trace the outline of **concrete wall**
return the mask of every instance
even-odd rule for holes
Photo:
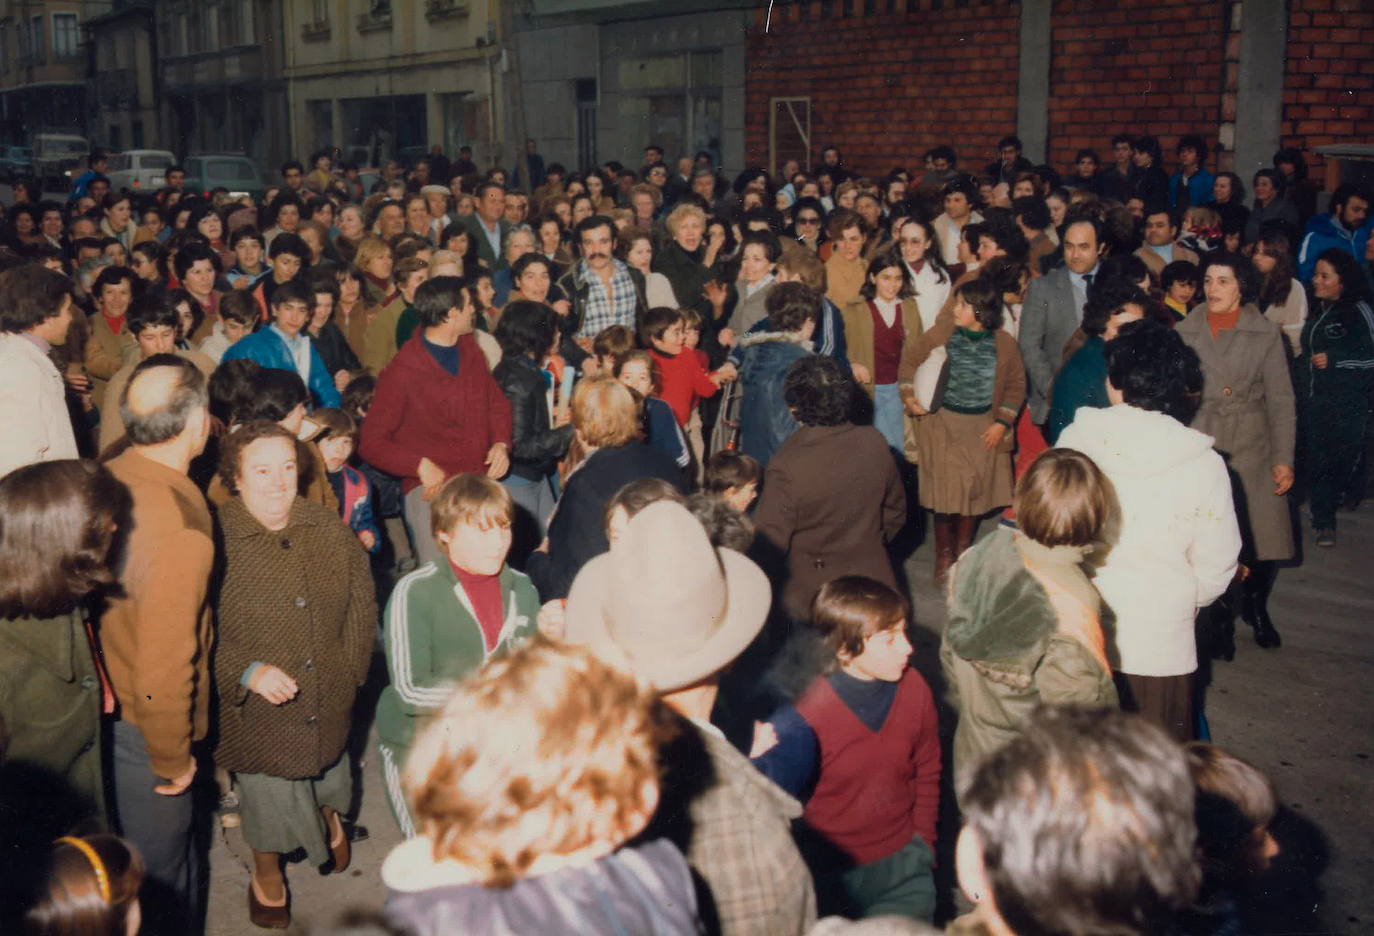
[[[540,152],[548,162],[557,161],[570,168],[577,166],[576,80],[597,79],[599,70],[598,44],[600,27],[594,24],[573,24],[517,33],[517,54],[525,118],[526,135],[536,140]]]
[[[721,91],[721,160],[729,172],[744,166],[745,13],[736,9],[698,14],[643,19],[603,24],[585,23],[550,26],[520,32],[517,37],[519,66],[528,135],[536,139],[545,158],[572,167],[578,165],[576,81],[595,78],[598,82],[597,157],[601,163],[613,159],[637,167],[647,140],[640,126],[623,125],[620,117],[621,89],[618,64],[626,58],[693,52],[720,52],[722,57],[720,74],[711,78]],[[691,153],[667,153],[668,161]]]

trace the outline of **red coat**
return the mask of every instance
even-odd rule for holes
[[[652,348],[651,353],[658,363],[662,380],[662,391],[659,397],[669,404],[680,426],[686,426],[697,398],[712,397],[720,389],[709,378],[694,349],[685,349],[677,355],[668,355]]]
[[[512,420],[509,402],[493,378],[473,334],[461,336],[458,343],[460,358],[458,376],[450,375],[422,345],[423,329],[418,329],[379,376],[376,391],[361,432],[360,455],[368,464],[401,478],[405,493],[418,486],[417,468],[421,459],[427,457],[448,474],[486,472],[486,454],[496,442],[511,443]]]

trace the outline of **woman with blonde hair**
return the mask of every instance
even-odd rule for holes
[[[417,936],[462,932],[507,934],[537,932],[580,934],[620,933],[691,934],[700,933],[692,875],[682,854],[667,839],[628,844],[647,824],[659,802],[658,756],[669,737],[667,717],[650,685],[597,659],[588,649],[540,640],[486,666],[454,691],[431,727],[419,738],[406,766],[404,780],[420,835],[392,850],[381,871],[389,892],[386,911],[391,921]]]
[[[527,568],[545,602],[565,598],[578,571],[592,557],[606,551],[608,544],[600,522],[607,502],[624,484],[646,477],[657,477],[682,489],[682,473],[671,457],[642,440],[640,407],[632,391],[612,376],[600,376],[579,380],[572,396],[572,422],[575,439],[586,456],[567,478],[564,489],[548,529],[547,548],[530,556]]]
[[[364,289],[363,300],[370,305],[379,306],[385,303],[395,292],[392,276],[394,268],[394,259],[391,249],[384,240],[376,237],[364,237],[357,245],[353,266],[364,276]]]
[[[703,323],[703,341],[708,350],[715,347],[714,335],[724,324],[724,307],[716,308],[707,296],[707,284],[724,281],[721,261],[712,259],[706,239],[707,221],[705,212],[697,205],[684,203],[676,206],[663,221],[668,237],[662,248],[655,252],[651,261],[651,270],[665,276],[677,301],[669,308],[691,308],[701,316]]]

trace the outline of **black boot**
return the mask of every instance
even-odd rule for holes
[[[1236,652],[1235,641],[1235,629],[1236,609],[1242,605],[1242,586],[1238,583],[1232,583],[1226,593],[1202,611],[1204,643],[1209,658],[1215,660],[1233,661]]]
[[[1242,583],[1243,595],[1241,614],[1245,621],[1253,628],[1256,642],[1261,648],[1272,649],[1280,647],[1282,641],[1267,612],[1267,602],[1277,574],[1277,567],[1273,562],[1259,561],[1252,564],[1249,577]]]

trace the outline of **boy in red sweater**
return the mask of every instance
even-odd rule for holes
[[[727,364],[719,370],[708,374],[694,350],[686,348],[684,319],[681,310],[664,307],[652,308],[645,314],[641,327],[642,340],[658,362],[662,378],[662,390],[660,396],[672,409],[679,426],[686,427],[698,398],[707,398],[717,394],[722,383],[735,378],[734,365]]]
[[[822,910],[857,917],[900,915],[930,922],[936,905],[932,871],[939,800],[941,758],[936,711],[928,684],[908,664],[913,649],[906,635],[908,603],[884,584],[862,576],[843,576],[823,585],[813,602],[812,621],[836,656],[837,669],[814,680],[795,705],[782,708],[769,722],[778,743],[754,757],[756,767],[805,804],[804,820],[839,856],[814,869]]]

